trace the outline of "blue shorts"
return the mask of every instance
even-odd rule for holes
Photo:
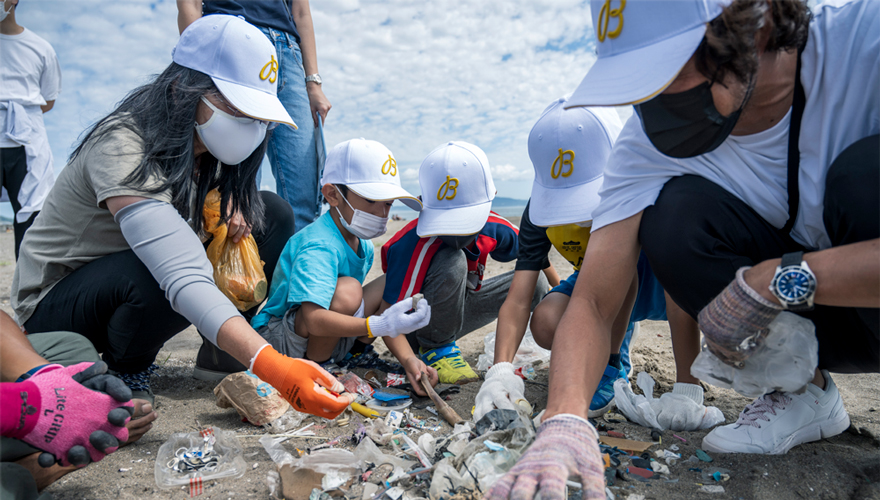
[[[653,273],[645,255],[641,253],[637,264],[639,284],[638,293],[629,322],[636,322],[644,320],[667,321],[664,290]],[[548,292],[550,293],[562,293],[571,296],[579,272],[577,271]]]

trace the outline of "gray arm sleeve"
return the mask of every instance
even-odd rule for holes
[[[241,316],[239,312],[214,284],[212,266],[198,237],[170,204],[154,200],[145,200],[127,206],[116,213],[115,220],[119,225],[125,239],[140,260],[144,263],[158,283],[175,311],[193,323],[206,338],[216,345],[218,332],[223,323],[232,317]]]

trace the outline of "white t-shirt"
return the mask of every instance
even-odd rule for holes
[[[11,101],[23,105],[30,113],[32,107],[44,105],[49,101],[55,100],[61,90],[61,70],[55,51],[49,43],[31,31],[25,28],[23,32],[17,35],[8,35],[0,34],[0,102]],[[0,138],[0,147],[16,147],[20,145],[4,138]],[[5,130],[5,109],[0,114],[0,130]]]
[[[832,246],[822,219],[826,174],[832,162],[846,148],[862,138],[880,133],[880,0],[857,0],[816,7],[810,26],[808,42],[802,55],[801,80],[806,97],[799,142],[801,156],[799,177],[800,205],[792,237],[809,248],[823,249]],[[600,192],[601,203],[594,213],[593,230],[630,217],[654,204],[665,183],[671,178],[689,174],[701,176],[719,185],[745,202],[776,228],[781,228],[788,219],[787,167],[789,112],[785,118],[770,129],[750,136],[730,136],[717,150],[693,158],[679,159],[666,156],[656,150],[644,132],[636,114],[628,120],[611,153]]]

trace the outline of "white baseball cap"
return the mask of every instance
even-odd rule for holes
[[[598,59],[572,95],[567,106],[609,106],[639,103],[651,99],[668,87],[701,43],[707,28],[707,23],[717,17],[734,0],[591,0],[591,13],[598,40],[597,47]]]
[[[418,218],[417,234],[421,237],[444,235],[469,235],[479,232],[487,222],[496,190],[491,174],[488,159],[484,152],[475,145],[459,141],[452,141],[435,148],[423,161],[419,170],[419,179],[424,207]]]
[[[342,184],[362,197],[374,201],[386,201],[399,199],[410,208],[417,211],[422,210],[422,204],[417,198],[402,188],[396,160],[389,149],[377,141],[356,138],[338,144],[327,153],[321,184]]]
[[[528,151],[535,170],[535,176],[529,206],[529,218],[536,225],[545,227],[584,222],[592,220],[592,212],[598,206],[600,198],[598,193],[603,180],[603,173],[613,145],[622,128],[621,120],[614,109],[606,107],[579,107],[565,110],[567,99],[563,97],[548,106],[533,127],[528,138]]]
[[[250,117],[265,121],[285,123],[296,128],[295,123],[277,97],[278,61],[275,47],[259,29],[237,16],[215,14],[199,18],[185,29],[172,53],[173,61],[182,66],[208,74],[224,97],[236,108]]]

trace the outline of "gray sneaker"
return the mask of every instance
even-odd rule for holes
[[[826,382],[825,391],[812,384],[808,384],[807,389],[801,394],[773,392],[760,397],[744,409],[735,423],[716,428],[703,438],[702,447],[706,452],[725,453],[785,454],[794,446],[831,437],[841,433],[849,427],[850,421],[837,388],[827,370],[821,370]]]

